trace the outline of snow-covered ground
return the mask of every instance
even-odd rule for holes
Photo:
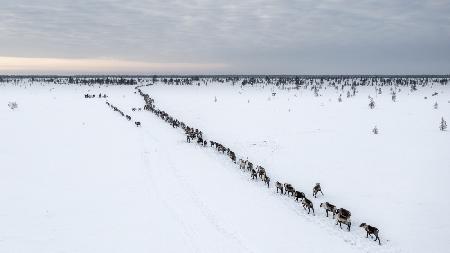
[[[315,97],[311,91],[219,85],[197,86],[175,86],[157,85],[141,88],[153,97],[157,106],[187,123],[204,131],[207,138],[218,141],[235,150],[237,154],[265,167],[272,179],[291,183],[310,197],[313,183],[320,182],[326,195],[314,200],[316,216],[308,215],[301,206],[290,198],[276,194],[275,189],[251,181],[248,174],[241,171],[230,160],[211,149],[187,143],[181,129],[174,129],[149,112],[143,111],[132,112],[131,107],[143,107],[144,102],[132,86],[5,85],[0,83],[0,202],[0,252],[294,252],[444,252],[449,248],[450,222],[446,212],[450,207],[448,181],[450,177],[450,134],[438,130],[440,118],[450,119],[450,89],[438,85],[412,92],[405,90],[397,93],[397,102],[392,102],[387,86],[379,96],[372,88],[358,88],[358,94],[339,103],[336,91],[329,89],[320,92],[321,96]],[[319,203],[326,201],[351,210],[354,224],[350,233],[340,229],[319,208]],[[379,227],[383,245],[379,246],[365,237],[364,231],[357,226],[362,221]],[[139,128],[109,108],[104,101],[109,101],[143,125]],[[84,98],[84,93],[108,94],[106,99]],[[376,106],[372,111],[368,107],[368,94],[375,98]],[[6,104],[15,100],[20,107],[12,111]],[[381,132],[376,136],[371,132],[375,124]],[[436,101],[439,109],[432,108]]]

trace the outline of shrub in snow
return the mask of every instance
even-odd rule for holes
[[[395,102],[396,102],[396,94],[394,91],[392,94],[392,101]]]
[[[215,97],[214,100],[214,102],[217,102],[217,97]]]
[[[375,126],[372,131],[374,134],[378,134],[379,132],[378,128]]]
[[[447,124],[443,117],[442,116],[439,128],[441,131],[445,131],[447,128]]]
[[[342,99],[341,94],[338,99],[338,102],[342,102]]]
[[[435,108],[433,109],[438,109],[438,103],[436,101],[433,107]]]
[[[375,107],[375,103],[372,97],[369,96],[369,100],[370,100],[369,104],[369,108],[372,109],[376,108]]]
[[[8,105],[8,107],[11,107],[9,108],[13,110],[17,108],[18,108],[18,104],[15,102],[9,102]]]

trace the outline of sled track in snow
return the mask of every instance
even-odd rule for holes
[[[352,217],[352,230],[348,232],[345,228],[341,229],[335,224],[335,220],[330,217],[319,215],[308,214],[302,207],[300,202],[296,202],[294,198],[287,195],[276,193],[275,189],[272,185],[269,189],[271,196],[274,200],[287,207],[303,219],[320,227],[327,233],[338,237],[347,243],[361,251],[366,252],[397,253],[403,252],[401,249],[392,244],[389,240],[384,238],[382,245],[380,246],[370,238],[368,239],[364,237],[365,232],[357,226],[361,221]],[[244,252],[252,252],[240,239],[238,235],[227,230],[215,217],[190,186],[177,172],[173,164],[169,164],[172,171],[172,175],[177,179],[175,180],[187,190],[190,199],[200,210],[203,216],[215,227],[217,231],[230,240],[237,242],[241,247]],[[162,117],[158,112],[165,112],[155,107],[153,98],[143,92],[140,88],[148,85],[135,86],[135,88],[144,99],[146,105],[144,109],[151,112],[167,123],[170,124],[167,118]],[[188,239],[192,239],[190,233],[193,230],[188,225],[184,224],[179,215],[171,204],[166,201],[163,201],[177,221],[185,228],[185,234]],[[243,170],[239,169],[242,178],[249,181],[262,183],[262,181],[257,179],[256,181],[248,178],[248,176],[244,178],[244,174],[248,175],[247,169]],[[315,211],[319,214],[321,209],[316,205]],[[192,248],[197,250],[199,248],[193,243],[191,243]],[[159,190],[155,185],[156,192],[164,192],[164,190]],[[231,165],[236,166],[236,163],[228,161]],[[143,158],[146,164],[149,162],[147,158]],[[168,115],[171,119],[183,122]],[[264,184],[256,187],[262,187],[267,189]],[[237,160],[246,156],[237,156]],[[272,177],[271,182],[278,181]],[[204,148],[212,148],[208,144]],[[171,125],[175,128],[180,128],[177,126]],[[160,142],[156,142],[160,145],[164,145]],[[168,156],[167,153],[162,155]],[[252,163],[255,165],[258,163]]]

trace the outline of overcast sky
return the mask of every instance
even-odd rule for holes
[[[26,0],[0,0],[0,73],[121,73],[244,74],[450,74],[450,0],[376,0],[372,1],[356,0],[249,0]]]

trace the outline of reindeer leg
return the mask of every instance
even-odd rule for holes
[[[366,233],[366,238],[368,238],[369,234],[370,233],[366,232],[367,234]]]

